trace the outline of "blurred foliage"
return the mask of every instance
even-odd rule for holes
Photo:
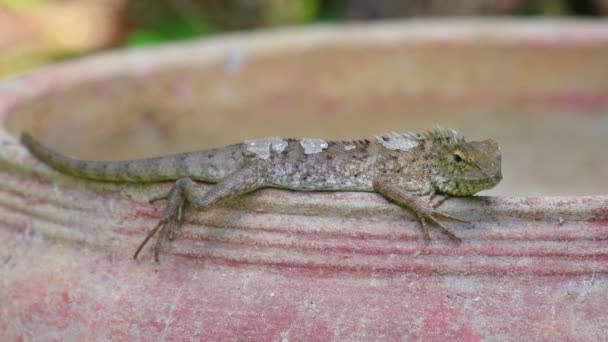
[[[127,40],[128,45],[137,45],[155,43],[179,39],[204,36],[224,31],[241,30],[282,25],[294,25],[322,21],[351,20],[372,20],[376,19],[420,16],[479,15],[602,15],[606,0],[378,0],[374,1],[366,0],[139,0],[129,2],[129,13],[135,28]]]
[[[45,2],[45,0],[0,0],[0,7],[15,8],[21,8],[38,5]]]
[[[60,59],[124,45],[146,45],[189,38],[202,37],[227,31],[246,30],[287,25],[301,25],[315,22],[363,20],[433,16],[463,16],[506,15],[529,16],[537,15],[552,16],[580,15],[593,16],[608,15],[608,0],[365,0],[0,0],[0,76],[18,72]]]
[[[137,28],[128,39],[128,43],[135,45],[153,43],[170,40],[203,36],[223,31],[236,30],[311,22],[317,18],[320,0],[205,0],[198,1],[192,0],[140,0],[129,2],[129,12]]]

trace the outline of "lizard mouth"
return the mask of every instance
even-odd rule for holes
[[[458,182],[462,182],[472,184],[497,184],[501,179],[501,177],[492,177],[480,179],[481,178],[469,177],[459,177],[455,179]]]
[[[499,171],[498,173],[493,175],[485,173],[481,174],[477,173],[466,174],[461,176],[455,177],[457,181],[469,182],[471,183],[482,184],[487,183],[492,184],[496,184],[502,179],[502,175]]]
[[[498,175],[494,177],[482,177],[484,178],[470,176],[466,177],[459,177],[454,180],[458,183],[474,192],[476,192],[492,188],[497,185],[502,177]]]

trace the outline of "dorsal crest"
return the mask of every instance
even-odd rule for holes
[[[452,145],[453,144],[464,143],[465,139],[463,135],[459,132],[453,129],[442,128],[438,126],[435,128],[424,133],[425,139]]]
[[[409,132],[405,133],[399,133],[394,132],[378,136],[374,136],[375,140],[386,148],[393,150],[406,151],[419,145],[420,141],[424,140],[424,136],[420,134],[416,133]]]

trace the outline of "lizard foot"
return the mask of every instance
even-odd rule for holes
[[[159,201],[163,200],[167,200],[169,195],[167,194],[165,195],[158,196],[151,198],[148,202],[148,203],[153,204]]]
[[[459,237],[450,229],[438,220],[440,218],[446,219],[463,223],[469,223],[471,222],[446,214],[441,212],[433,209],[442,203],[447,199],[447,195],[446,197],[442,197],[438,200],[431,202],[429,207],[424,207],[414,208],[414,210],[422,227],[425,240],[431,240],[427,224],[427,220],[433,223],[444,231],[449,237],[458,242],[462,242],[462,239]]]
[[[180,187],[175,185],[166,196],[159,197],[152,199],[155,201],[167,199],[168,203],[161,218],[155,227],[150,231],[146,237],[140,244],[134,254],[133,258],[136,259],[138,255],[143,248],[154,235],[158,233],[156,242],[154,248],[154,258],[157,263],[159,260],[159,256],[162,244],[165,239],[170,241],[174,239],[175,230],[181,226],[183,209],[185,203],[185,199]]]
[[[417,213],[418,220],[420,221],[422,227],[425,240],[431,240],[427,224],[427,220],[433,223],[443,230],[449,237],[458,242],[462,242],[462,239],[458,236],[450,229],[438,220],[438,218],[443,218],[465,223],[469,223],[466,221],[434,210],[429,213]]]
[[[394,202],[410,209],[415,213],[422,227],[425,240],[430,240],[430,236],[427,224],[427,222],[431,222],[440,228],[454,240],[461,242],[462,240],[458,236],[442,223],[439,220],[440,218],[467,223],[466,221],[438,211],[434,209],[449,197],[448,196],[434,193],[434,191],[421,191],[415,187],[408,188],[388,177],[378,177],[373,182],[373,186],[376,191]]]

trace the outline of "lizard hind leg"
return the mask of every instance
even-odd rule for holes
[[[143,248],[155,234],[157,238],[154,248],[154,259],[158,262],[162,243],[166,240],[173,240],[175,232],[182,224],[183,210],[185,206],[195,209],[203,209],[212,205],[224,199],[235,197],[259,189],[265,185],[265,176],[267,165],[264,160],[254,160],[247,163],[206,192],[201,191],[198,184],[193,180],[189,178],[181,178],[177,180],[167,195],[166,195],[167,203],[160,220],[156,226],[150,231],[146,237],[140,244],[133,256],[135,260]]]
[[[183,207],[186,203],[182,182],[179,179],[165,197],[168,202],[158,223],[148,234],[145,239],[141,242],[133,256],[135,260],[143,248],[149,241],[152,237],[158,233],[157,239],[154,248],[154,259],[158,262],[163,239],[173,240],[174,236],[174,231],[181,226],[182,220],[182,213]],[[159,200],[163,198],[158,198],[155,200]]]

